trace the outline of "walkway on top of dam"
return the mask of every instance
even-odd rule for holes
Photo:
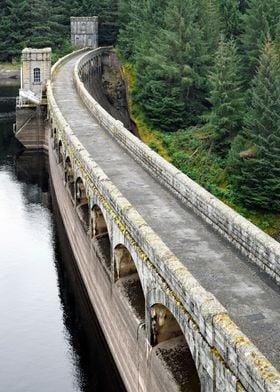
[[[143,217],[150,226],[189,270],[205,289],[213,293],[220,302],[228,311],[230,316],[242,330],[279,371],[280,367],[280,288],[264,273],[256,266],[251,263],[191,210],[185,206],[163,186],[152,177],[101,127],[83,104],[75,88],[72,75],[74,66],[81,55],[77,55],[60,68],[53,80],[53,90],[56,101],[63,115],[80,141],[111,180]]]

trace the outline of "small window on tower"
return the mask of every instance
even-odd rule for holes
[[[34,68],[34,72],[33,70],[34,76],[34,80],[35,84],[37,82],[41,82],[40,68]]]
[[[86,24],[87,23],[83,22],[81,24],[81,33],[86,33]]]

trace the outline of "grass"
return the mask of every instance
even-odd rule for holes
[[[17,62],[16,63],[6,62],[0,62],[0,70],[20,70],[21,66],[21,63]]]
[[[128,98],[131,115],[137,126],[141,140],[180,170],[236,211],[271,236],[279,238],[280,230],[280,214],[264,210],[255,210],[246,208],[235,201],[229,180],[229,175],[227,171],[225,163],[211,150],[211,145],[208,131],[204,128],[191,128],[186,130],[173,133],[162,132],[151,127],[148,123],[140,107],[132,99],[132,93],[135,87],[136,75],[134,66],[123,62],[123,73],[128,84]]]

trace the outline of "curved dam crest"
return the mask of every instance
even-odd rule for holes
[[[52,177],[63,220],[83,279],[107,340],[127,389],[133,391],[173,391],[181,389],[197,391],[280,391],[280,375],[270,362],[279,367],[279,354],[276,348],[280,341],[278,327],[279,313],[279,269],[280,245],[233,211],[156,154],[126,130],[120,122],[113,119],[92,97],[83,84],[102,72],[102,54],[109,49],[101,48],[93,51],[81,50],[60,60],[52,69],[52,82],[47,82],[48,116],[50,126],[49,157]],[[187,361],[185,369],[175,370],[171,363],[181,360],[173,354],[181,352],[180,346]],[[261,354],[257,347],[266,355],[269,361]]]

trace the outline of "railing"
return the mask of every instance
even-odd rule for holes
[[[21,106],[26,105],[28,104],[28,100],[27,99],[20,96],[17,96],[16,99],[16,106]]]

